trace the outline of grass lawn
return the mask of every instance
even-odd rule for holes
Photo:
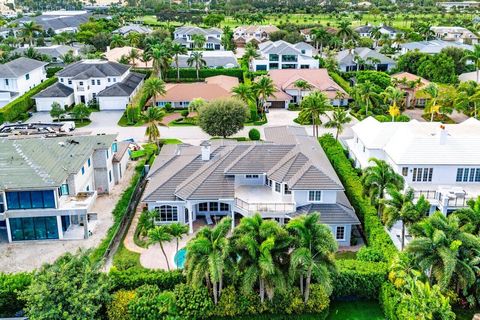
[[[356,258],[356,254],[358,253],[351,251],[346,251],[340,252],[340,251],[335,253],[335,258],[338,259],[351,259],[355,260]]]
[[[76,128],[80,128],[88,126],[90,123],[91,125],[91,120],[87,119],[89,120],[82,120],[84,121],[77,120],[73,121],[75,122],[75,126]]]
[[[340,301],[336,302],[332,302],[327,320],[384,320],[385,317],[381,308],[378,302],[374,301],[347,301],[343,302]]]
[[[134,267],[143,268],[140,263],[140,253],[133,252],[126,249],[123,243],[123,238],[114,257],[113,258],[113,265],[118,268],[121,269]]]
[[[445,124],[456,124],[454,123],[456,122],[446,115],[442,114],[435,114],[433,120],[436,122],[441,122]],[[422,115],[422,118],[426,120],[426,121],[430,121],[431,117],[431,114],[427,113]]]
[[[134,125],[128,123],[125,112],[119,120],[117,124],[122,127],[128,127],[132,126],[135,127],[139,127],[144,125],[144,121],[143,120],[139,120],[137,123],[133,124]]]

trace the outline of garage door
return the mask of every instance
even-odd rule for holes
[[[283,101],[271,101],[271,105],[270,108],[283,108],[281,109],[285,108],[285,102]]]

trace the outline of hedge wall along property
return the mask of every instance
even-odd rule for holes
[[[233,68],[229,69],[199,69],[199,77],[201,80],[209,77],[221,75],[236,77],[238,78],[240,82],[243,82],[244,75],[243,74],[243,70],[239,68]],[[187,79],[191,79],[197,81],[197,76],[195,68],[181,68],[180,71],[180,81]],[[177,73],[176,69],[169,69],[166,76],[167,80],[173,82],[177,81]]]
[[[17,120],[24,114],[34,107],[34,102],[32,97],[41,91],[52,85],[58,80],[55,76],[44,81],[23,95],[12,101],[3,107],[0,111],[0,125],[4,122],[12,122]]]

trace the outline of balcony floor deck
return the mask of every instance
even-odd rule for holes
[[[245,202],[250,203],[292,203],[291,195],[289,196],[285,196],[273,191],[270,187],[263,185],[243,185],[235,188],[235,196]]]

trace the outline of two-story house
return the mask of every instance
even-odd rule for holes
[[[282,69],[315,69],[319,67],[319,61],[314,58],[313,57],[316,52],[314,47],[304,42],[300,42],[295,44],[291,44],[282,40],[273,42],[269,41],[259,44],[259,57],[253,60],[250,67],[252,71],[256,71]]]
[[[370,116],[352,127],[353,137],[346,141],[351,157],[355,160],[356,167],[364,168],[370,165],[369,158],[376,158],[387,161],[397,173],[404,177],[406,186],[414,189],[417,197],[424,195],[431,204],[431,211],[438,210],[446,214],[465,206],[468,199],[475,198],[480,195],[480,132],[480,121],[471,118],[459,124],[444,124],[433,122],[419,122],[415,120],[408,122],[380,122]]]
[[[22,95],[46,79],[45,65],[48,63],[24,57],[21,57],[4,64],[0,64],[0,108],[4,106],[19,96]]]
[[[207,50],[224,50],[224,49],[221,43],[221,39],[223,34],[223,30],[216,28],[212,28],[204,29],[199,27],[191,26],[182,26],[184,27],[179,27],[174,30],[174,41],[184,46],[188,49],[194,49],[196,46],[194,39],[195,39],[195,35],[204,36],[204,41],[203,48]]]
[[[371,69],[379,71],[390,71],[394,68],[396,64],[394,60],[386,56],[375,50],[369,48],[363,47],[358,47],[353,49],[348,49],[340,51],[337,54],[336,59],[338,63],[338,68],[343,72],[355,71]]]
[[[5,138],[0,141],[0,223],[5,226],[9,243],[15,241],[61,239],[87,239],[94,229],[96,214],[92,210],[98,194],[110,192],[112,188],[122,177],[126,170],[128,155],[122,143],[115,142],[116,135],[98,135],[94,136],[75,136],[11,139]]]
[[[128,104],[141,87],[145,78],[145,74],[136,73],[130,71],[130,66],[111,61],[99,60],[84,60],[72,64],[57,73],[58,82],[34,96],[36,104],[37,111],[50,111],[53,102],[57,102],[64,106],[82,103],[88,104],[92,99],[98,102],[100,110],[124,110]]]
[[[435,54],[439,53],[443,48],[453,47],[470,51],[472,51],[474,46],[463,43],[456,41],[434,40],[428,41],[423,41],[404,43],[400,44],[400,56],[410,51],[418,51],[422,53],[431,54]]]
[[[33,47],[35,51],[50,58],[52,63],[62,63],[64,56],[70,53],[73,57],[78,57],[80,53],[79,47],[77,47],[66,45],[62,45],[57,45]],[[24,55],[23,54],[28,50],[29,46],[25,46],[16,49],[12,52]]]
[[[379,26],[378,27],[378,32],[382,35],[387,36],[388,38],[393,40],[403,33],[390,26],[385,25],[381,25]],[[369,24],[361,26],[360,26],[354,29],[360,36],[361,37],[365,37],[372,38],[372,33],[376,27]]]
[[[233,228],[239,218],[251,216],[259,212],[264,219],[275,219],[283,223],[298,215],[319,212],[321,216],[321,221],[330,227],[339,244],[345,246],[350,245],[350,241],[352,226],[358,225],[359,221],[345,196],[343,187],[322,148],[313,137],[308,136],[304,128],[284,126],[265,128],[265,142],[257,143],[246,142],[242,143],[230,140],[220,140],[204,141],[200,146],[184,145],[169,145],[163,148],[149,172],[147,185],[141,201],[149,210],[157,210],[156,224],[165,224],[176,222],[188,224],[191,234],[193,230],[193,221],[204,218],[209,224],[213,219],[231,215]]]
[[[248,43],[252,43],[258,45],[258,44],[269,40],[269,35],[274,32],[281,30],[279,28],[273,25],[251,25],[249,26],[239,26],[234,30],[233,39],[237,47],[244,47]]]
[[[461,27],[443,26],[434,26],[429,29],[436,34],[434,35],[439,39],[447,41],[453,41],[468,44],[478,44],[478,40],[479,40],[478,36],[469,30],[465,28]]]

